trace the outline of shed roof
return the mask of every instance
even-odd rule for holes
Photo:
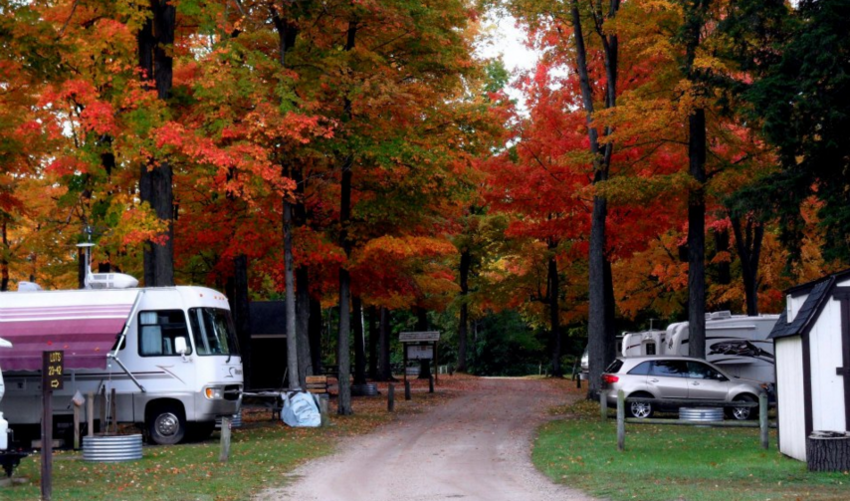
[[[824,307],[826,301],[830,296],[830,292],[841,274],[847,275],[850,270],[848,270],[805,284],[788,289],[788,293],[808,294],[807,298],[792,322],[788,324],[786,312],[782,313],[777,321],[768,338],[775,339],[805,334],[809,331]]]

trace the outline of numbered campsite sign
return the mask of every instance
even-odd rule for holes
[[[56,390],[63,389],[64,361],[64,351],[45,351],[43,354],[43,368],[42,372],[43,380],[43,389]]]

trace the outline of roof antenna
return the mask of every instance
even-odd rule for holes
[[[91,289],[91,249],[95,244],[91,243],[92,235],[92,230],[90,225],[86,225],[83,231],[86,236],[86,242],[77,244],[77,247],[83,251],[83,258],[80,264],[81,267],[79,276],[80,278],[80,288],[87,289]]]

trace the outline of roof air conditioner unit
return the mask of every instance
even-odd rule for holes
[[[130,275],[118,273],[92,273],[87,278],[87,286],[92,289],[124,289],[136,287],[138,284],[138,280]]]

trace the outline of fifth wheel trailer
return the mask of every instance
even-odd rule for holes
[[[41,379],[42,351],[64,350],[65,356],[64,389],[53,392],[54,415],[59,419],[72,415],[71,397],[76,393],[104,395],[108,400],[115,391],[115,405],[98,400],[97,417],[115,407],[117,421],[143,426],[150,440],[162,444],[177,443],[183,439],[189,427],[200,436],[212,433],[216,417],[236,414],[240,408],[243,385],[243,371],[228,303],[224,295],[207,287],[179,287],[9,292],[0,293],[0,336],[13,343],[13,348],[0,350],[0,362],[5,378],[5,395],[0,403],[0,410],[11,425],[37,425],[41,419]]]
[[[768,337],[779,316],[775,314],[754,316],[732,315],[728,310],[706,314],[706,344],[705,351],[707,361],[718,365],[731,375],[769,383],[775,383],[773,342]],[[677,355],[687,356],[689,348],[689,322],[679,322],[671,324],[664,331],[654,330],[626,334],[623,339],[621,355],[625,357],[655,355]]]

